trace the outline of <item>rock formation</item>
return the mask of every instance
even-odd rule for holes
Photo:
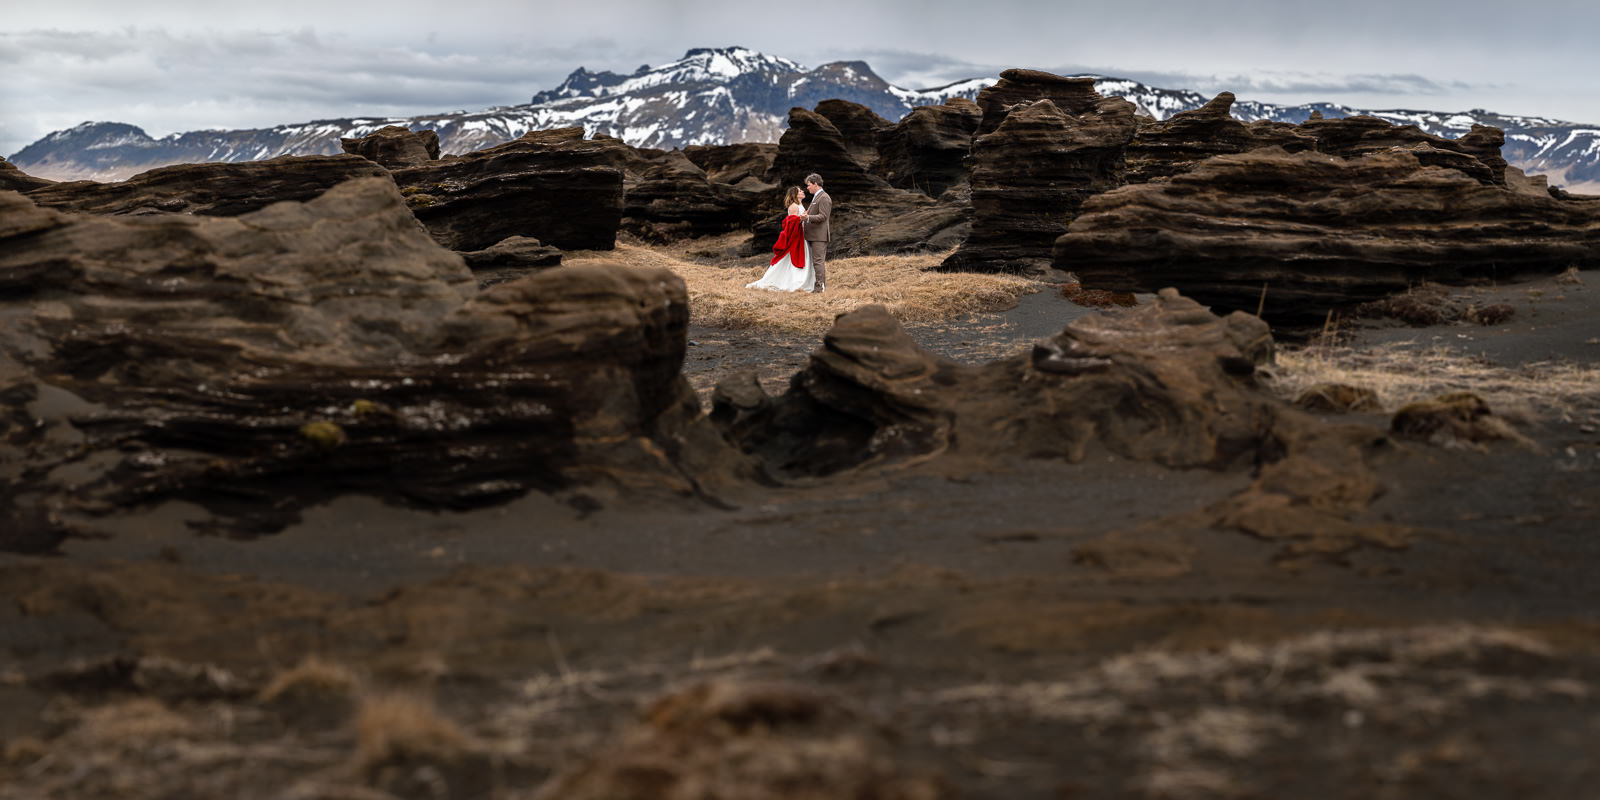
[[[918,107],[897,124],[879,134],[878,144],[880,155],[875,171],[889,183],[898,188],[923,192],[936,198],[948,189],[969,180],[964,162],[983,113],[975,103],[959,98],[945,105]]]
[[[559,249],[544,245],[534,238],[513,236],[483,250],[459,252],[467,266],[475,272],[487,270],[506,270],[521,271],[560,265],[563,256]]]
[[[1061,458],[1077,462],[1096,446],[1125,457],[1176,467],[1220,467],[1257,457],[1280,405],[1254,386],[1254,367],[1270,358],[1274,347],[1265,322],[1242,313],[1218,318],[1193,301],[1168,291],[1151,304],[1120,313],[1084,316],[1026,354],[980,366],[964,366],[922,351],[881,305],[842,315],[784,396],[769,398],[734,379],[717,389],[720,399],[712,415],[728,436],[777,476],[823,475],[847,469],[943,455],[953,458]]]
[[[306,203],[282,203],[228,220],[169,214],[128,218],[68,214],[42,208],[18,193],[0,192],[0,310],[9,320],[0,333],[0,391],[19,412],[0,424],[0,465],[7,477],[0,498],[0,531],[67,531],[74,516],[169,498],[186,498],[229,520],[221,528],[232,533],[269,532],[292,520],[299,508],[341,492],[366,492],[397,502],[454,507],[497,501],[532,489],[616,485],[688,496],[698,490],[675,462],[698,406],[680,373],[688,314],[684,283],[667,271],[600,266],[548,270],[479,293],[462,258],[439,247],[419,228],[391,181],[375,178],[347,182]]]
[[[441,153],[438,135],[434,130],[411,131],[405,127],[389,125],[361,138],[340,138],[340,144],[344,152],[361,156],[388,168],[418,166],[439,158]]]
[[[1404,548],[1412,532],[1400,526],[1349,521],[1384,490],[1368,462],[1384,446],[1384,433],[1368,425],[1330,423],[1288,406],[1256,385],[1256,367],[1272,358],[1273,342],[1266,323],[1243,312],[1220,317],[1168,288],[1151,303],[1123,311],[1083,316],[1027,353],[979,366],[960,365],[921,350],[881,305],[842,314],[783,396],[769,397],[750,372],[732,376],[716,386],[710,420],[777,481],[917,463],[966,475],[989,464],[1043,458],[1079,461],[1099,452],[1176,468],[1253,469],[1258,477],[1243,491],[1192,513],[1151,521],[1150,529],[1226,528],[1280,543],[1283,557],[1335,555],[1360,547]]]
[[[1142,124],[1127,148],[1125,182],[1132,184],[1166,178],[1189,169],[1205,159],[1217,155],[1239,153],[1275,145],[1291,152],[1315,149],[1318,140],[1295,126],[1282,123],[1260,122],[1247,125],[1233,118],[1229,112],[1235,100],[1233,93],[1223,92],[1201,108],[1176,114],[1164,121],[1150,121]]]
[[[777,143],[740,143],[727,145],[707,146],[689,146],[682,151],[690,160],[705,171],[708,179],[718,183],[738,184],[748,179],[763,180],[770,170],[778,150]]]
[[[1398,147],[1415,148],[1418,144],[1439,152],[1431,155],[1441,165],[1471,171],[1476,178],[1487,176],[1489,182],[1505,187],[1507,163],[1500,153],[1506,139],[1500,129],[1475,124],[1469,133],[1457,139],[1429,135],[1414,125],[1394,125],[1384,120],[1368,116],[1355,116],[1341,119],[1312,119],[1298,126],[1299,131],[1316,138],[1318,152],[1349,158],[1382,152]],[[1451,158],[1450,153],[1471,158]]]
[[[839,129],[823,115],[798,108],[791,110],[789,130],[784,134],[767,181],[777,187],[769,214],[752,225],[753,238],[746,252],[764,251],[777,237],[782,224],[781,191],[786,186],[803,186],[805,176],[816,171],[834,200],[829,257],[853,255],[928,251],[952,246],[963,238],[967,223],[964,197],[938,203],[923,193],[894,188],[862,165]],[[836,114],[846,114],[848,104],[833,105]]]
[[[844,100],[830,99],[817,104],[814,111],[832,123],[842,136],[847,149],[863,169],[872,171],[879,158],[878,141],[880,133],[894,127],[892,123],[876,114],[870,107]]]
[[[1126,186],[1089,199],[1055,248],[1057,267],[1077,272],[1086,288],[1142,292],[1175,285],[1197,300],[1223,310],[1256,310],[1265,285],[1265,317],[1287,325],[1321,324],[1329,311],[1380,298],[1423,281],[1450,282],[1505,279],[1524,273],[1556,273],[1573,264],[1585,269],[1600,264],[1600,217],[1594,204],[1566,201],[1532,191],[1503,188],[1491,181],[1492,169],[1473,170],[1438,164],[1471,157],[1416,144],[1349,160],[1317,152],[1288,153],[1277,147],[1212,158],[1163,182]]]
[[[770,210],[781,206],[780,193],[767,185],[749,181],[743,188],[711,181],[704,171],[679,150],[656,155],[627,179],[624,200],[624,227],[643,238],[660,241],[687,237],[713,235],[749,226],[763,209]]]
[[[365,159],[350,155],[331,156],[289,156],[253,162],[181,164],[151,170],[117,183],[81,181],[49,185],[29,192],[30,199],[41,206],[66,211],[125,215],[176,212],[207,216],[234,216],[261,209],[277,201],[308,201],[340,183],[360,177],[386,177],[385,169]]]
[[[1022,69],[1009,69],[1002,72],[1000,81],[980,91],[977,102],[982,114],[978,135],[993,133],[1013,110],[1030,106],[1041,100],[1049,100],[1061,111],[1074,115],[1087,113],[1105,99],[1095,89],[1095,79],[1065,77],[1042,71]]]
[[[1068,112],[1046,99],[1021,108],[1010,107],[1006,118],[994,131],[975,140],[971,156],[973,221],[971,235],[956,253],[944,262],[943,269],[991,272],[1033,273],[1050,268],[1051,248],[1086,199],[1120,184],[1125,149],[1135,132],[1136,121],[1132,104],[1120,98],[1102,98],[1081,113]]]
[[[485,249],[510,236],[527,236],[561,249],[612,249],[622,216],[623,171],[616,165],[629,148],[618,140],[584,140],[581,129],[533,132],[504,145],[419,166],[394,169],[392,173],[414,213],[438,242],[450,249],[465,251]]]
[[[29,175],[4,158],[0,158],[0,190],[8,190],[26,192],[52,185],[55,181]]]
[[[885,181],[869,172],[859,161],[841,131],[826,117],[816,112],[794,107],[790,112],[788,128],[779,141],[779,148],[767,181],[780,186],[803,186],[806,175],[813,173],[821,175],[830,194],[860,198],[892,189]]]

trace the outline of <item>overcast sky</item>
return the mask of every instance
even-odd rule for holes
[[[1518,4],[1477,0],[1263,0],[1079,2],[1075,0],[804,0],[798,3],[709,0],[563,0],[559,2],[283,0],[244,4],[197,0],[137,3],[126,0],[8,0],[0,10],[0,153],[10,154],[49,132],[90,120],[127,121],[155,136],[192,129],[258,127],[320,118],[423,113],[523,103],[579,66],[625,72],[674,60],[693,47],[741,45],[813,66],[837,59],[863,59],[888,81],[914,89],[993,74],[1009,66],[1117,75],[1171,88],[1233,91],[1242,98],[1282,102],[1332,101],[1368,108],[1406,107],[1450,111],[1474,108],[1600,123],[1600,1],[1530,0]]]

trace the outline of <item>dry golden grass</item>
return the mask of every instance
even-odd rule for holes
[[[362,772],[370,772],[387,764],[411,762],[453,762],[470,750],[471,740],[457,725],[441,716],[432,703],[410,694],[387,694],[364,699],[356,724],[357,738],[356,766]]]
[[[1421,348],[1402,342],[1358,350],[1333,347],[1315,347],[1278,352],[1271,384],[1275,391],[1291,401],[1311,386],[1321,383],[1340,383],[1374,390],[1385,412],[1448,392],[1469,391],[1483,398],[1495,414],[1528,421],[1542,418],[1571,419],[1575,414],[1600,408],[1600,368],[1577,363],[1545,361],[1510,368],[1440,348]]]
[[[313,655],[305,658],[293,668],[277,674],[259,694],[259,701],[270,704],[282,701],[306,701],[325,702],[349,698],[358,692],[361,682],[357,675],[346,667],[323,660]]]
[[[882,304],[902,323],[929,323],[973,313],[1005,310],[1013,305],[1018,297],[1038,291],[1038,283],[1014,276],[931,272],[949,253],[829,259],[827,288],[823,294],[783,293],[744,288],[746,284],[759,279],[767,269],[766,259],[746,259],[745,266],[705,265],[675,256],[672,251],[619,242],[615,251],[588,251],[567,254],[565,265],[608,261],[669,269],[684,279],[689,291],[691,319],[698,324],[729,329],[761,328],[784,333],[817,334],[828,330],[837,315],[867,305]]]

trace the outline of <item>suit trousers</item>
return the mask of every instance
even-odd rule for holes
[[[810,266],[814,268],[816,289],[822,289],[825,284],[825,278],[826,272],[825,268],[827,241],[812,241],[808,240],[806,244],[810,257]]]

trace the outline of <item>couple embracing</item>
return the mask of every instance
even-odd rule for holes
[[[746,288],[822,293],[825,288],[825,260],[830,234],[831,199],[822,186],[823,180],[818,174],[807,175],[805,191],[813,195],[809,207],[801,207],[802,191],[797,187],[788,189],[784,197],[788,212],[783,222],[782,232],[773,248],[775,253],[768,270],[760,280],[747,284]]]

